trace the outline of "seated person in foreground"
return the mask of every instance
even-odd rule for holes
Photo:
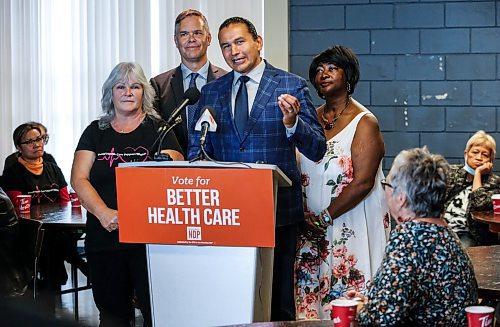
[[[480,130],[471,137],[467,142],[464,152],[465,163],[458,165],[452,165],[448,173],[448,183],[444,216],[452,230],[457,233],[464,247],[479,245],[487,245],[498,244],[498,235],[490,232],[488,225],[472,219],[471,212],[476,211],[485,211],[492,210],[492,195],[500,193],[500,177],[492,172],[496,149],[496,143],[493,137]]]
[[[23,266],[19,256],[19,252],[16,248],[16,243],[18,236],[19,229],[18,220],[12,203],[9,198],[0,187],[0,298],[24,294],[29,280],[29,273]]]
[[[7,157],[6,158],[4,164],[4,172],[13,165],[18,162],[18,159],[20,155],[20,151],[18,151],[11,154]],[[43,124],[36,122],[29,122],[28,124],[36,126],[38,126],[41,132],[41,135],[46,137],[45,145],[47,143],[49,138],[47,133],[47,129]],[[55,164],[57,164],[54,158],[50,153],[44,152],[42,156],[43,160],[46,162],[52,162]]]
[[[396,157],[386,180],[382,182],[389,210],[397,225],[391,233],[382,264],[375,276],[366,296],[356,292],[348,292],[349,297],[358,296],[363,300],[358,307],[358,321],[360,325],[409,326],[461,326],[467,323],[464,308],[477,303],[477,284],[471,262],[461,245],[459,240],[441,217],[447,184],[446,179],[448,164],[442,156],[430,154],[426,148],[416,148],[403,151]]]

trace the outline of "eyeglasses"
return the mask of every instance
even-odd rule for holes
[[[40,143],[41,141],[43,144],[47,144],[49,139],[49,135],[47,134],[45,134],[45,135],[37,137],[36,139],[30,139],[19,143],[22,144],[27,145],[32,147],[36,144]]]
[[[381,184],[384,191],[385,191],[386,187],[392,188],[392,189],[394,188],[391,184],[387,182],[386,178],[385,178],[381,180]]]

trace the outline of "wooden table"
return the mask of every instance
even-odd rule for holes
[[[491,211],[479,211],[475,212],[471,212],[472,218],[477,221],[485,223],[489,225],[489,230],[494,233],[500,233],[500,215],[496,215]]]
[[[19,217],[40,220],[43,224],[43,228],[60,228],[74,230],[85,229],[86,221],[86,211],[81,207],[72,207],[70,202],[64,202],[60,203],[56,203],[36,205],[31,205],[31,213],[19,213]]]
[[[478,283],[478,294],[480,298],[499,300],[500,298],[500,245],[495,245],[493,246],[488,246],[470,247],[466,250],[472,262],[474,268],[476,279]]]

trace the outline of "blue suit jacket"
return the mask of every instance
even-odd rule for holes
[[[212,82],[207,84],[202,88],[201,95],[196,112],[196,119],[200,116],[203,108],[207,106],[214,108],[216,113],[217,131],[212,133],[208,133],[206,144],[207,154],[215,160],[254,163],[261,161],[265,163],[277,165],[291,180],[293,184],[291,188],[282,188],[278,190],[277,217],[276,225],[280,226],[299,222],[304,219],[300,175],[296,160],[296,148],[309,159],[316,161],[322,159],[326,150],[326,142],[323,130],[317,119],[316,112],[312,103],[306,81],[300,77],[276,68],[267,63],[266,65],[248,121],[244,135],[240,136],[234,123],[231,105],[231,92],[234,72],[229,73]],[[285,93],[293,95],[300,101],[301,107],[295,132],[289,139],[286,134],[286,129],[282,121],[283,115],[278,105],[278,96]],[[188,154],[189,159],[195,158],[199,153],[199,132],[191,130]]]

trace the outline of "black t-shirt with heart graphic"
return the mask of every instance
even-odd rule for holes
[[[94,152],[96,156],[90,172],[90,182],[104,202],[109,208],[117,209],[117,200],[115,168],[122,162],[134,162],[151,161],[157,148],[158,128],[160,122],[146,118],[144,122],[131,132],[127,133],[118,133],[112,128],[107,128],[103,130],[98,127],[98,120],[94,121],[86,128],[81,137],[76,150],[86,150]],[[118,231],[109,232],[103,227],[95,216],[87,211],[87,222],[86,251],[91,252],[134,248],[139,245],[132,244],[118,243]],[[162,149],[174,150],[183,153],[174,134],[170,132],[163,140]]]
[[[67,186],[67,183],[61,170],[57,165],[52,162],[47,162],[43,161],[43,170],[41,175],[34,174],[25,168],[21,163],[17,162],[4,171],[3,182],[3,187],[6,192],[11,191],[18,191],[24,194],[32,195],[32,204],[54,203],[59,201],[59,191]]]

